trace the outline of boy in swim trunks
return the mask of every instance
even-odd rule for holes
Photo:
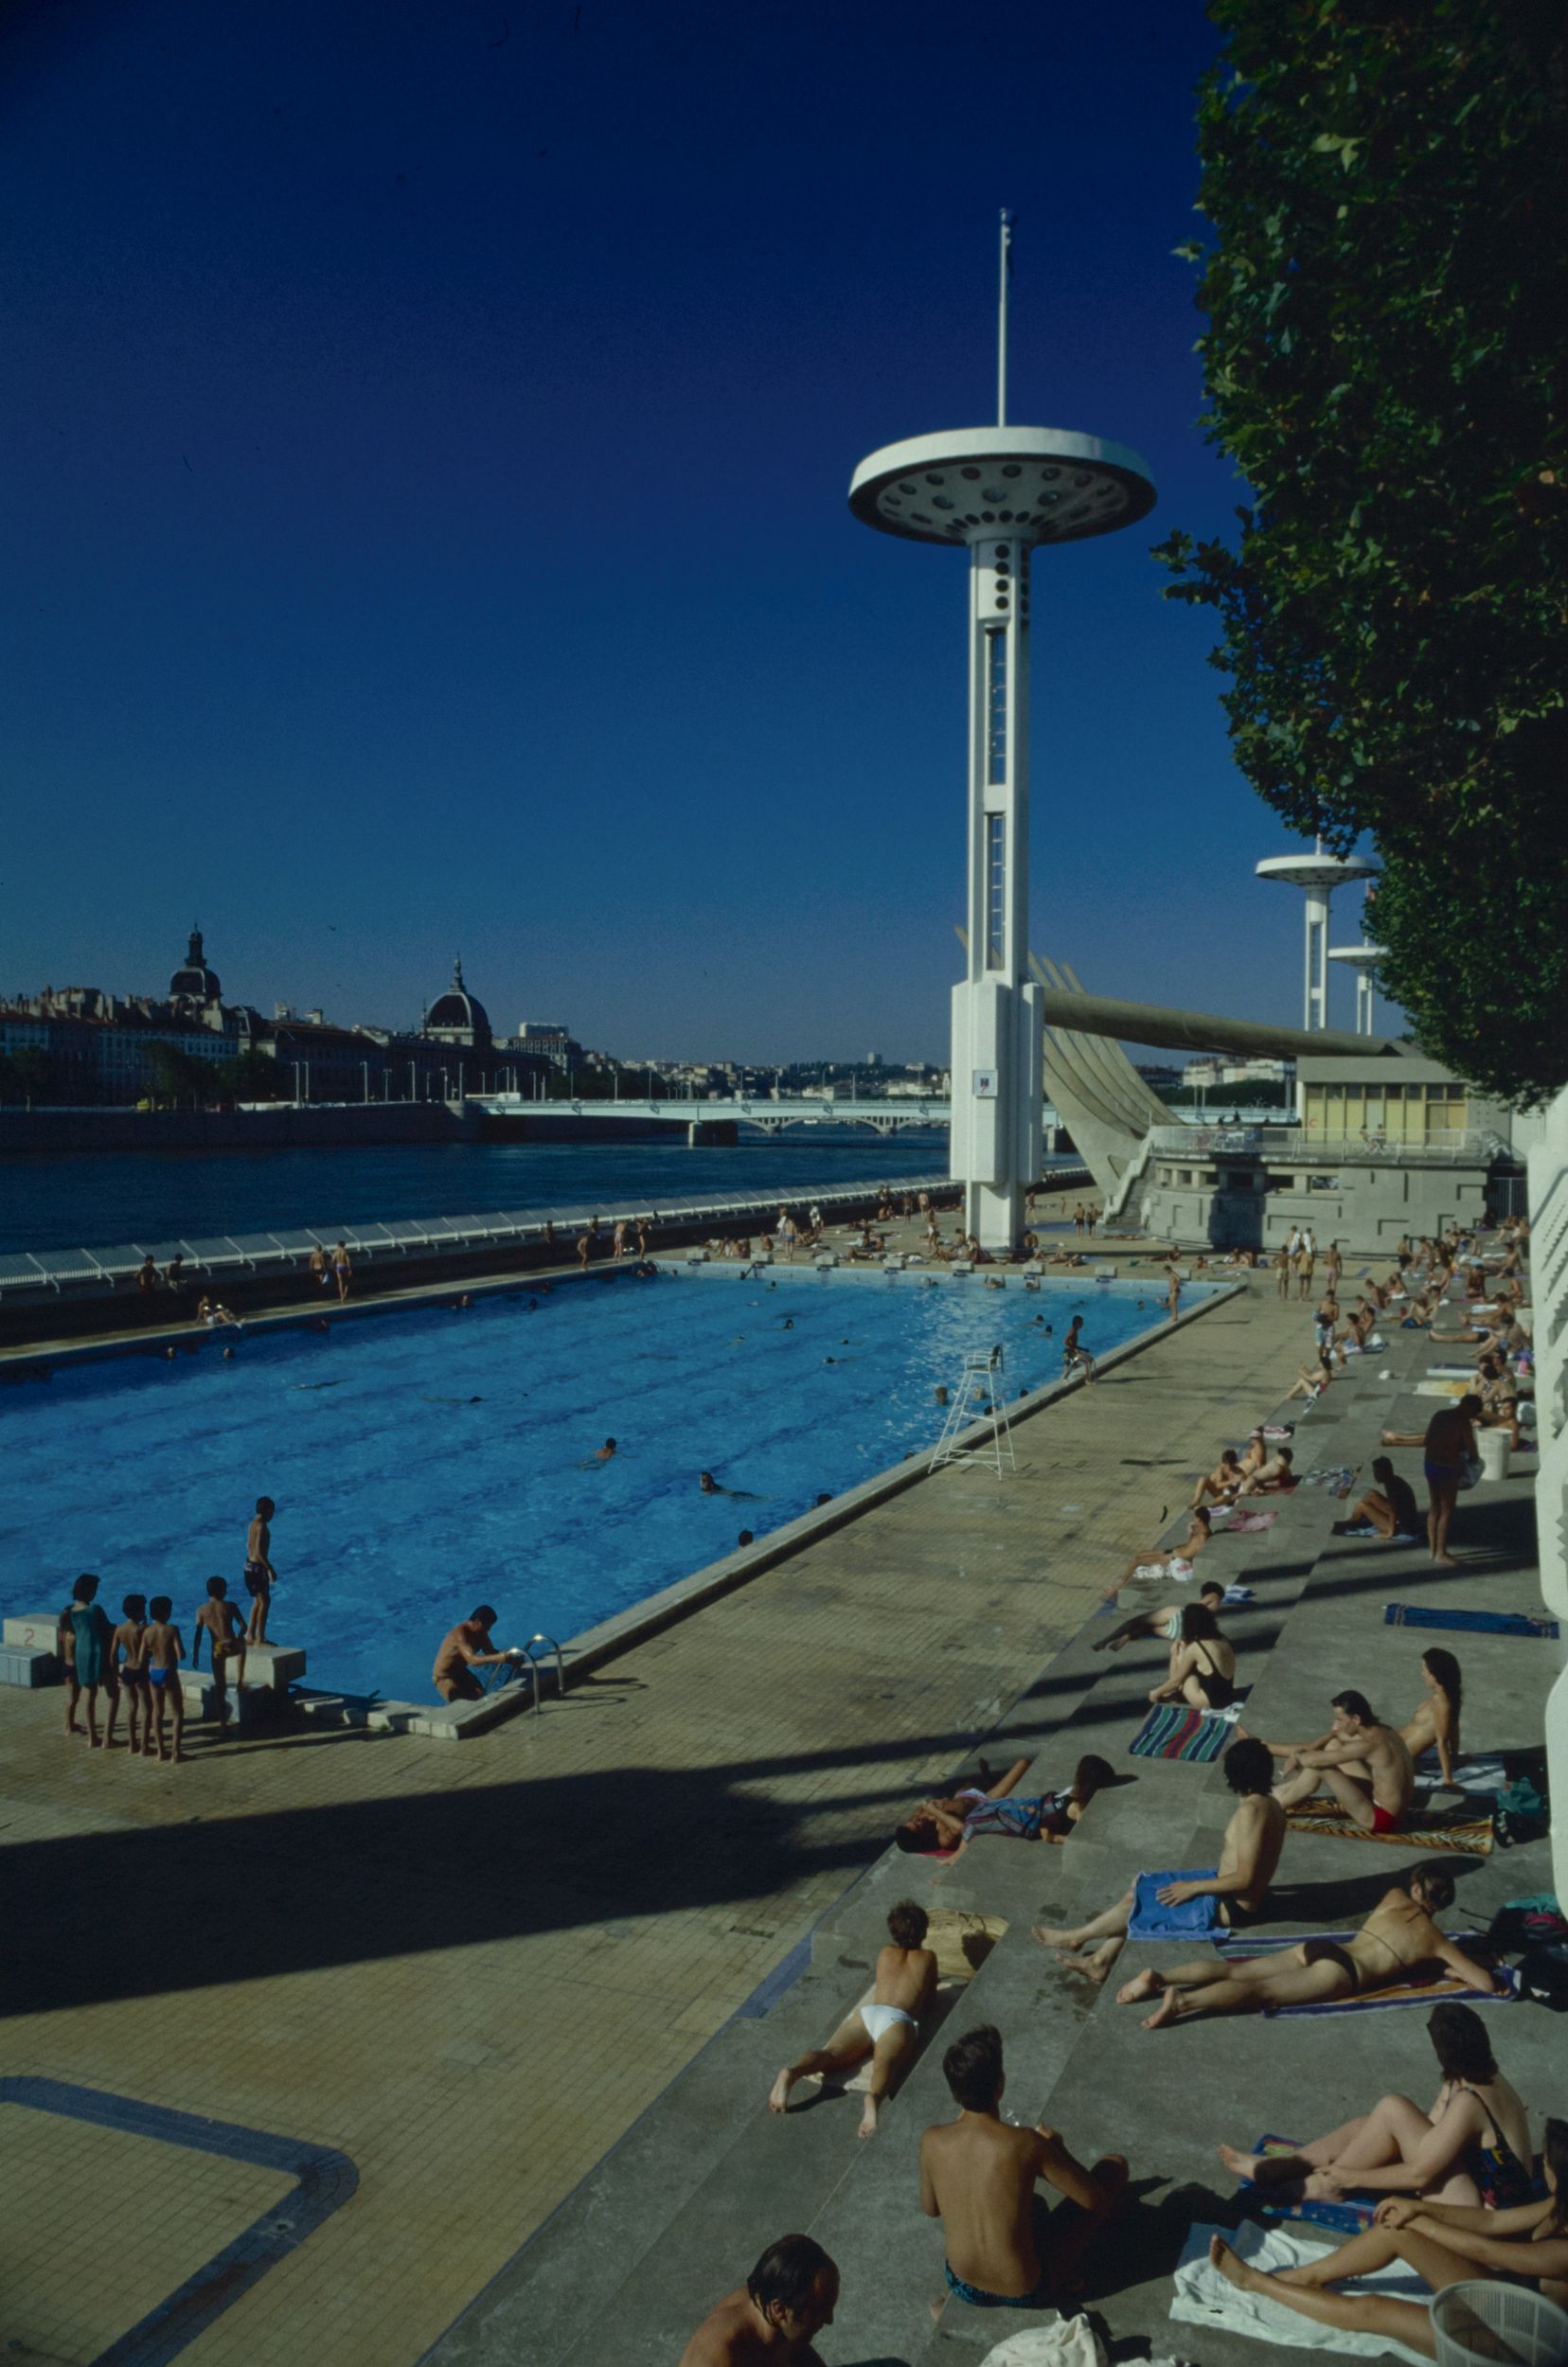
[[[1327,1789],[1353,1822],[1378,1836],[1398,1830],[1409,1809],[1415,1789],[1414,1761],[1399,1733],[1380,1723],[1363,1694],[1348,1689],[1333,1698],[1334,1722],[1328,1732],[1309,1745],[1264,1744],[1273,1757],[1284,1760],[1284,1775],[1274,1789],[1274,1797],[1287,1810]]]
[[[150,1689],[141,1657],[147,1628],[147,1603],[145,1595],[134,1593],[123,1599],[123,1620],[114,1630],[110,1649],[111,1664],[118,1662],[118,1674],[127,1707],[128,1745],[131,1755],[151,1753]]]
[[[270,1559],[270,1522],[276,1510],[272,1499],[264,1497],[257,1500],[255,1513],[249,1524],[247,1534],[244,1583],[253,1602],[244,1638],[248,1644],[264,1644],[271,1593],[276,1575]]]
[[[869,2056],[871,2065],[864,2110],[857,2133],[862,2140],[876,2134],[880,2106],[896,2067],[912,2056],[918,2033],[917,2026],[935,1991],[937,1974],[936,1954],[923,1945],[928,1927],[926,1912],[915,1902],[902,1901],[890,1911],[886,1921],[891,1942],[878,1952],[872,2001],[857,2005],[823,2049],[811,2050],[779,2072],[769,2095],[770,2111],[786,2112],[791,2085],[811,2073],[841,2079]]]
[[[148,1674],[158,1759],[162,1762],[169,1756],[165,1747],[166,1710],[172,1712],[174,1763],[183,1761],[184,1703],[178,1665],[187,1658],[181,1631],[171,1624],[171,1600],[166,1595],[158,1595],[149,1604],[150,1621],[144,1640],[143,1656]]]
[[[199,1667],[203,1632],[209,1637],[217,1698],[216,1717],[221,1728],[226,1717],[227,1664],[237,1658],[236,1687],[243,1686],[247,1636],[237,1608],[227,1600],[226,1581],[221,1576],[212,1576],[206,1583],[207,1599],[198,1611],[191,1652],[191,1669]]]
[[[1077,2289],[1080,2266],[1091,2245],[1119,2206],[1128,2183],[1128,2162],[1121,2155],[1106,2155],[1086,2170],[1050,2127],[1015,2127],[1001,2117],[1005,2081],[1001,2036],[988,2024],[968,2032],[949,2048],[942,2064],[959,2118],[926,2129],[920,2146],[921,2210],[943,2222],[947,2290],[973,2307],[1038,2308]],[[1042,2181],[1066,2198],[1054,2212],[1037,2190]]]

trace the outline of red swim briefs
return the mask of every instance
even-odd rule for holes
[[[1372,1833],[1380,1835],[1399,1829],[1399,1816],[1374,1802],[1373,1810]]]

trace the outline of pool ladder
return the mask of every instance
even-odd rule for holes
[[[958,1383],[953,1392],[940,1435],[928,1466],[929,1471],[950,1463],[980,1465],[994,1468],[999,1480],[1005,1468],[1014,1469],[1016,1463],[1004,1386],[1005,1350],[1000,1343],[988,1351],[971,1352],[964,1358]],[[989,1421],[989,1442],[959,1444],[967,1430]]]
[[[541,1669],[545,1657],[553,1655],[557,1683],[558,1700],[564,1697],[564,1666],[561,1647],[555,1639],[542,1632],[535,1632],[519,1650],[524,1657],[511,1664],[506,1673],[508,1682],[522,1682],[526,1671],[530,1687],[534,1713],[542,1715],[543,1703]]]

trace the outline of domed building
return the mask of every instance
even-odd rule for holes
[[[177,969],[170,977],[169,994],[171,1000],[192,1000],[204,1003],[215,1003],[221,1000],[221,985],[218,975],[205,961],[203,934],[194,924],[188,939],[187,964]]]
[[[419,1033],[425,1038],[443,1043],[488,1054],[492,1046],[492,1030],[484,1006],[466,989],[459,958],[454,962],[452,985],[427,1008]]]

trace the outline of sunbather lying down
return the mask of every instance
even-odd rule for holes
[[[1516,2281],[1534,2287],[1560,2307],[1568,2303],[1568,2123],[1548,2118],[1543,2135],[1546,2198],[1502,2211],[1399,2198],[1378,2207],[1376,2225],[1319,2259],[1272,2275],[1241,2261],[1220,2235],[1210,2239],[1211,2263],[1238,2287],[1277,2303],[1324,2326],[1374,2335],[1435,2358],[1437,2346],[1428,2305],[1383,2293],[1341,2294],[1330,2288],[1402,2260],[1435,2292],[1470,2279]]]
[[[1194,2019],[1271,2011],[1283,2006],[1327,2002],[1365,1995],[1402,1982],[1438,1977],[1440,1969],[1458,1974],[1472,1988],[1488,1992],[1496,1986],[1492,1971],[1472,1960],[1440,1931],[1432,1917],[1451,1905],[1455,1892],[1452,1877],[1441,1866],[1412,1876],[1408,1887],[1389,1890],[1361,1930],[1345,1942],[1311,1938],[1285,1954],[1240,1961],[1212,1959],[1182,1965],[1166,1973],[1149,1967],[1117,1991],[1117,2003],[1159,2001],[1142,2026],[1153,2030]]]
[[[1078,1763],[1070,1788],[1027,1797],[1013,1796],[1032,1762],[1018,1759],[1000,1780],[982,1790],[976,1784],[959,1788],[951,1797],[927,1799],[894,1832],[895,1846],[909,1853],[960,1852],[976,1836],[988,1833],[1056,1843],[1067,1840],[1097,1789],[1115,1781],[1114,1771],[1105,1759],[1087,1753]],[[989,1778],[989,1770],[982,1760],[979,1772],[982,1784]]]

